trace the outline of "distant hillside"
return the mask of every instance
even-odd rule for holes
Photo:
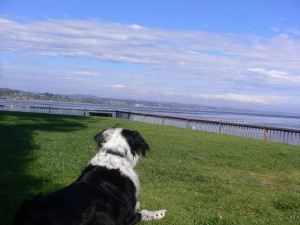
[[[63,102],[80,103],[102,104],[103,105],[129,106],[150,107],[159,107],[178,108],[180,104],[172,103],[167,103],[151,102],[139,100],[123,99],[114,99],[102,98],[94,96],[88,95],[64,95],[48,93],[49,92],[43,93],[33,93],[24,91],[8,89],[9,88],[0,88],[0,99],[5,99],[28,100],[51,101]],[[184,108],[183,104],[180,108]]]
[[[71,102],[76,101],[75,99],[71,98],[68,96],[62,95],[58,95],[46,92],[47,93],[36,94],[28,92],[26,92],[18,90],[14,90],[6,88],[0,88],[0,99],[10,99],[27,100],[31,100],[50,101],[54,101]]]

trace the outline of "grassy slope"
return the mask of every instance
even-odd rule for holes
[[[179,225],[200,224],[297,224],[300,220],[300,147],[274,143],[268,143],[236,137],[189,130],[172,127],[148,124],[111,118],[90,118],[18,113],[0,113],[0,223],[9,224],[16,209],[22,199],[33,194],[49,192],[64,186],[76,179],[91,157],[96,153],[97,149],[92,139],[95,133],[103,129],[118,123],[125,128],[138,130],[145,138],[151,147],[151,151],[145,159],[141,160],[137,168],[140,177],[142,188],[140,199],[143,208],[153,210],[167,207],[169,215],[163,220],[144,223],[142,224],[175,224]]]

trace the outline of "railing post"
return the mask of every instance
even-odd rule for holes
[[[128,120],[130,120],[131,112],[132,111],[128,111]]]
[[[190,129],[190,122],[188,117],[187,120],[187,129]]]
[[[268,127],[266,126],[264,126],[264,140],[267,141],[268,141]]]
[[[222,131],[222,119],[219,123],[219,132],[221,135]]]

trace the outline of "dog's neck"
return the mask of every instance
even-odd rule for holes
[[[114,151],[104,150],[105,149],[100,149],[100,151],[91,159],[90,164],[96,166],[102,166],[107,168],[108,169],[117,169],[125,176],[130,178],[134,184],[136,188],[136,196],[139,192],[140,188],[139,180],[137,175],[134,169],[135,164],[128,160],[127,157],[123,157]]]
[[[105,151],[107,155],[108,154],[109,154],[117,156],[124,158],[125,157],[124,154],[123,154],[120,152],[109,149]]]
[[[104,143],[101,148],[99,153],[103,155],[108,154],[123,158],[123,159],[128,161],[128,163],[130,163],[132,168],[134,168],[136,165],[139,159],[139,157],[136,153],[135,157],[134,155],[132,155],[129,145],[128,146],[127,142],[120,144],[119,144],[108,142],[109,143]]]

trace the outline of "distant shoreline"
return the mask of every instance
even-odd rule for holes
[[[167,103],[164,103],[151,101],[147,101],[131,99],[102,98],[94,96],[86,95],[66,95],[47,93],[49,92],[43,93],[33,93],[25,91],[15,90],[7,88],[0,88],[0,99],[17,100],[30,100],[41,101],[62,102],[69,103],[96,104],[103,105],[124,106],[145,107],[168,108],[192,109],[205,108],[210,109],[214,109],[215,107],[202,106],[193,104]]]
[[[160,115],[171,116],[194,119],[201,119],[206,120],[228,122],[245,124],[274,127],[296,129],[300,130],[300,116],[294,115],[290,115],[271,113],[267,113],[251,111],[234,110],[210,109],[205,108],[201,109],[186,109],[162,107],[121,105],[98,104],[86,103],[78,103],[66,102],[34,100],[0,99],[0,105],[4,105],[27,106],[48,107],[59,108],[68,108],[98,110],[113,110],[128,111],[142,113],[146,113]]]
[[[88,95],[66,95],[47,93],[34,93],[26,91],[15,90],[7,88],[0,88],[0,99],[7,100],[39,101],[44,102],[60,102],[74,104],[95,104],[101,106],[105,105],[125,107],[149,108],[164,109],[173,109],[175,113],[177,110],[180,114],[182,110],[191,111],[190,115],[194,113],[192,111],[198,111],[195,113],[199,113],[199,111],[206,112],[219,112],[223,114],[241,114],[250,115],[265,116],[265,115],[278,117],[282,116],[283,117],[293,117],[298,118],[300,115],[293,113],[272,112],[264,111],[250,110],[230,108],[221,107],[205,106],[194,104],[187,104],[167,102],[160,102],[148,101],[129,99],[124,99],[104,98]]]

